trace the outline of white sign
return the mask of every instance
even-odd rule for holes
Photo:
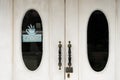
[[[42,42],[41,36],[42,38],[41,34],[37,34],[35,35],[23,35],[23,42]]]
[[[27,30],[26,28],[26,33],[28,34],[24,34],[22,35],[23,41],[24,42],[42,42],[42,34],[36,34],[36,32],[35,27],[30,24],[30,27],[29,25]]]

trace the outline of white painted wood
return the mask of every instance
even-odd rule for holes
[[[115,0],[90,0],[92,1],[86,0],[79,0],[79,66],[80,64],[79,71],[79,80],[97,80],[95,79],[100,80],[115,80],[115,52],[115,24]],[[108,62],[104,70],[100,72],[95,72],[91,67],[89,64],[88,60],[87,51],[87,27],[89,18],[91,14],[94,10],[99,10],[103,11],[104,15],[105,14],[108,21],[109,29],[109,55]]]
[[[0,55],[1,53],[0,58],[0,80],[12,80],[12,64],[13,66],[12,61],[12,0],[0,0]]]
[[[49,8],[50,14],[49,13],[50,20],[49,18],[50,24],[50,68],[51,80],[64,80],[64,53],[65,55],[64,51],[64,47],[65,49],[64,44],[64,32],[65,34],[64,25],[64,0],[50,0],[50,4],[49,2],[50,6]],[[61,41],[62,47],[62,65],[61,70],[59,70],[58,63],[59,62],[58,59],[58,47],[59,41]]]
[[[49,4],[48,0],[14,0],[14,75],[13,73],[14,77],[14,80],[50,80],[49,63],[49,39],[50,41],[49,36],[49,18],[48,18],[49,16],[48,7],[49,9],[48,2]],[[21,49],[21,32],[22,22],[25,15],[25,13],[30,9],[35,9],[39,14],[42,20],[43,30],[43,55],[42,60],[40,66],[36,69],[38,70],[32,71],[28,70],[25,65],[23,61]]]
[[[117,25],[116,30],[116,59],[115,57],[116,64],[116,68],[115,66],[116,72],[116,79],[114,80],[120,80],[120,60],[119,62],[120,56],[120,0],[116,0],[116,13],[117,11],[116,16],[116,27]]]
[[[2,42],[0,42],[0,50],[2,54],[2,56],[0,56],[0,64],[2,64],[2,66],[0,66],[0,72],[1,80],[93,80],[95,79],[100,80],[119,80],[120,69],[118,68],[120,67],[119,56],[120,48],[119,50],[120,44],[120,26],[119,28],[120,22],[119,23],[120,14],[120,4],[120,0],[118,0],[117,5],[118,3],[117,10],[118,10],[117,17],[118,15],[117,22],[117,29],[115,26],[115,0],[90,0],[92,1],[86,0],[33,0],[14,0],[14,2],[11,1],[13,0],[0,0],[0,24],[2,24],[0,28],[0,35]],[[89,18],[92,12],[97,9],[103,11],[107,18],[109,26],[109,39],[110,43],[109,50],[109,57],[108,62],[104,70],[100,72],[95,72],[91,67],[89,64],[87,54],[87,26]],[[21,47],[21,33],[22,21],[24,17],[25,13],[30,9],[34,9],[38,11],[42,19],[44,36],[44,41],[43,45],[44,45],[42,62],[38,68],[37,70],[33,71],[28,70],[24,64],[22,56]],[[73,72],[70,76],[70,78],[67,78],[64,67],[67,67],[68,59],[68,41],[71,41],[72,47],[72,60]],[[62,70],[58,70],[58,42],[61,41],[62,43]],[[14,3],[14,16],[12,16],[12,3]],[[12,42],[12,31],[14,34],[14,39]],[[14,58],[14,63],[12,63],[12,53]],[[115,47],[116,49],[116,60],[115,57]],[[115,78],[115,67],[116,69],[116,79]],[[14,53],[13,54],[12,49],[14,49]],[[115,66],[115,59],[116,61],[116,68]],[[13,73],[12,70],[12,64],[13,66]],[[116,48],[115,45],[115,40],[116,42]],[[13,31],[13,27],[14,25],[14,29]],[[117,30],[115,33],[115,29]],[[13,79],[12,79],[12,75],[13,75]],[[14,23],[13,25],[11,24]]]
[[[66,74],[66,80],[78,80],[79,79],[78,75],[79,71],[78,69],[79,63],[78,65],[79,58],[78,54],[79,56],[78,47],[78,29],[79,31],[78,26],[78,17],[79,19],[78,15],[78,11],[79,13],[78,8],[78,0],[66,0],[66,4],[65,2],[66,6],[66,11],[65,9],[66,13],[64,14],[66,14],[65,18],[66,22],[66,26],[65,24],[66,30],[66,35],[65,33],[66,39],[66,44],[65,42],[66,48],[66,54],[65,52],[66,56],[65,59],[66,57],[66,67],[68,67],[68,41],[71,41],[71,46],[72,44],[71,53],[72,51],[71,56],[72,54],[71,58],[72,56],[72,61],[71,61],[73,69],[73,73],[70,74],[70,78],[67,77],[68,74]]]

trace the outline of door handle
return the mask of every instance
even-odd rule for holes
[[[70,77],[70,73],[73,73],[73,69],[71,59],[72,59],[71,52],[71,48],[72,46],[70,41],[69,40],[68,47],[68,67],[66,67],[66,73],[69,73],[67,75],[68,79]]]
[[[59,70],[61,70],[62,63],[61,59],[62,61],[62,51],[61,50],[62,46],[61,41],[59,41],[58,48],[59,48],[58,53],[58,62]]]
[[[72,58],[71,55],[71,48],[72,46],[70,41],[69,40],[68,49],[68,66],[71,67],[72,66],[71,59]]]

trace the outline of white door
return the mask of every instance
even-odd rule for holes
[[[0,0],[0,26],[1,24],[0,29],[0,40],[1,38],[0,47],[0,53],[1,51],[0,60],[0,77],[1,75],[0,79],[3,80],[11,80],[12,78],[12,59],[13,61],[12,56],[12,48],[13,48],[12,44],[13,46],[12,41],[12,36],[13,38],[12,33],[12,28],[13,30],[12,23],[12,0]]]
[[[95,0],[90,0],[92,1],[86,0],[14,0],[14,22],[13,20],[14,26],[14,65],[13,70],[14,68],[14,75],[13,73],[14,80],[41,80],[39,79],[48,80],[95,80],[93,79],[102,80],[115,80],[114,67],[115,63],[114,61],[115,53],[114,55],[115,45],[115,1],[113,0],[99,0],[101,1]],[[40,57],[40,60],[38,57],[34,57],[28,56],[33,54],[33,53]],[[102,44],[96,42],[101,40]],[[36,21],[32,20],[36,18],[37,19]],[[31,17],[30,19],[28,18]],[[61,47],[59,46],[62,45]]]
[[[95,80],[93,79],[102,80],[115,80],[115,60],[114,62],[115,56],[115,35],[116,35],[115,31],[116,27],[115,22],[115,0],[90,0],[92,1],[86,0],[79,0],[79,79],[82,80]],[[100,62],[97,62],[102,60],[102,58],[106,58],[105,57],[100,55],[105,54],[106,51],[107,51],[108,54],[108,59],[106,65],[104,65],[102,62],[99,64],[98,64]],[[107,39],[105,31],[104,33],[106,25],[104,24],[107,23],[108,23],[108,32],[106,31],[109,35],[108,38],[110,40],[106,41]],[[106,37],[106,40],[104,40],[101,42],[99,41],[101,36],[102,36],[104,35],[103,40]],[[103,15],[103,13],[107,20],[107,22],[106,23],[105,18],[103,20],[102,17],[104,17],[100,15]],[[108,44],[108,50],[106,50],[107,48],[106,49],[104,44],[106,43]],[[103,44],[105,50],[102,50],[104,52],[101,52],[100,48],[101,50]],[[100,69],[96,69],[99,68],[99,65],[101,66],[102,63],[104,66],[104,67],[100,67],[102,68]],[[94,59],[92,60],[91,61],[91,65],[89,64],[90,62],[90,55],[91,55],[91,59]],[[92,48],[89,52],[88,48],[90,47]],[[93,50],[93,54],[89,54],[88,53],[92,52]],[[95,43],[99,44],[97,45],[94,45]],[[102,13],[98,12],[101,11],[102,11]],[[98,55],[95,56],[95,54],[98,54]],[[106,59],[103,59],[104,62],[105,60]],[[95,66],[94,64],[96,64],[96,68]],[[97,26],[98,28],[98,29],[96,28]],[[93,32],[97,31],[96,32],[96,33]],[[91,36],[91,37],[89,36],[90,34]],[[97,39],[98,43],[96,41]],[[90,45],[93,44],[93,45],[94,46]],[[98,10],[100,11],[95,11]],[[104,29],[99,29],[102,28]],[[88,22],[92,22],[90,23]],[[98,61],[96,61],[97,59]],[[93,22],[93,25],[92,23]],[[102,35],[99,35],[100,34]],[[89,44],[89,47],[88,45]],[[94,52],[95,50],[95,53]],[[90,43],[91,42],[91,44]]]
[[[49,17],[48,19],[49,11],[48,7],[49,1],[47,0],[14,0],[14,55],[14,65],[13,70],[14,68],[14,75],[13,73],[14,80],[50,80],[49,71],[49,36],[49,21],[48,23]]]
[[[120,5],[120,0],[118,0],[116,6],[117,6],[116,9],[117,10],[116,17],[116,22],[117,20],[116,24],[117,22],[116,27],[116,57],[115,55],[116,59],[115,57],[116,66],[115,69],[116,67],[116,80],[120,80],[120,61],[119,63],[120,56],[119,51],[120,53],[120,7],[119,3]]]

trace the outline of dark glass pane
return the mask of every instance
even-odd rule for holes
[[[22,54],[24,62],[26,66],[29,70],[33,70],[32,71],[37,69],[40,64],[42,58],[43,48],[43,36],[42,23],[41,19],[38,13],[39,12],[37,12],[34,10],[31,10],[27,11],[24,17],[22,25],[22,34],[21,39],[22,37]]]
[[[109,37],[108,24],[107,20],[104,14],[102,14],[104,13],[98,10],[97,10],[95,11],[91,14],[88,24],[87,37],[87,44],[88,56],[89,62],[92,68],[96,71],[102,71],[104,68],[106,64],[108,59],[109,49]]]

